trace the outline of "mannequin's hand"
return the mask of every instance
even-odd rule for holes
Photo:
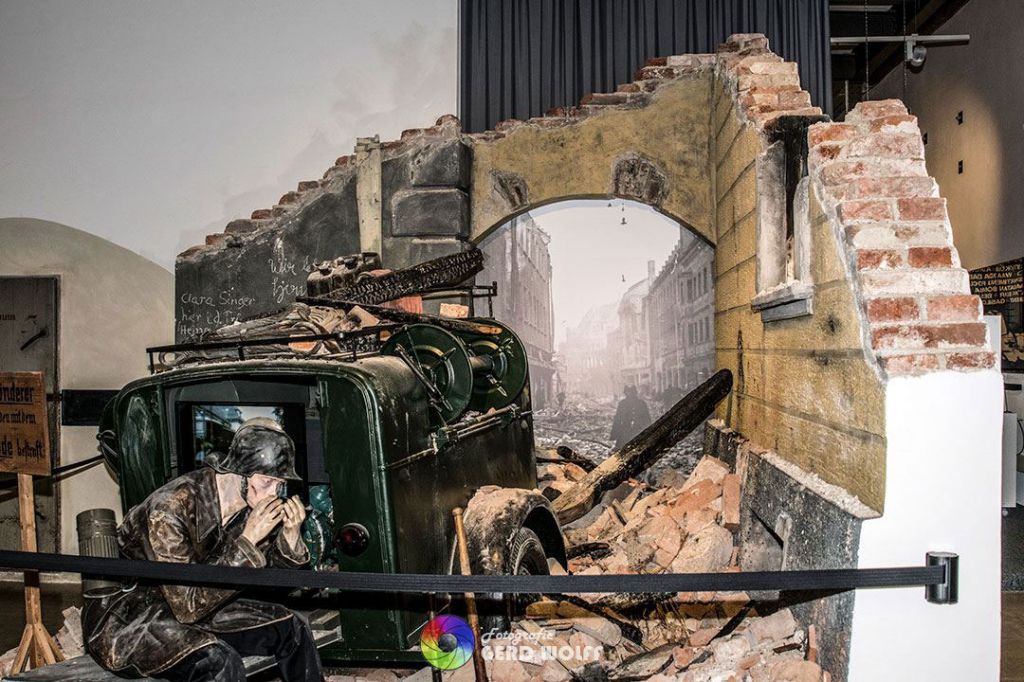
[[[267,498],[258,504],[249,515],[241,535],[251,542],[255,547],[272,532],[275,527],[285,518],[284,508],[286,501],[279,498]]]
[[[283,514],[283,526],[282,533],[289,546],[296,547],[300,539],[300,530],[306,517],[306,510],[300,498],[293,497],[283,502],[282,506]]]

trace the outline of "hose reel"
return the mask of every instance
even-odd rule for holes
[[[468,409],[479,412],[505,407],[513,402],[525,387],[528,377],[528,362],[524,345],[510,329],[491,320],[478,320],[500,327],[501,333],[497,335],[457,335],[431,324],[411,324],[394,333],[381,348],[381,355],[402,357],[427,389],[428,398],[443,421],[450,424]]]

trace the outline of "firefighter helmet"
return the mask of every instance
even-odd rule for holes
[[[205,463],[220,472],[238,474],[244,476],[259,474],[290,480],[301,480],[295,468],[295,447],[291,438],[275,420],[264,417],[256,417],[247,420],[238,428],[229,447],[227,454],[212,453]]]

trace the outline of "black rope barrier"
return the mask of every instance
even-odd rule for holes
[[[196,584],[241,587],[273,587],[339,590],[349,592],[408,593],[521,593],[544,594],[601,593],[656,593],[742,591],[820,591],[871,588],[894,588],[948,585],[949,570],[944,564],[910,567],[715,573],[534,576],[520,575],[456,575],[332,572],[270,568],[250,568],[87,557],[15,551],[0,551],[0,568],[46,572],[66,572],[153,581],[169,584]]]

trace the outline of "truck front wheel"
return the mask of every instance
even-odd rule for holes
[[[533,594],[492,593],[485,596],[480,605],[480,624],[482,634],[492,631],[501,632],[508,631],[513,621],[524,616],[528,605],[538,600],[541,595]],[[518,531],[510,547],[505,573],[509,575],[549,575],[549,570],[546,555],[541,540],[533,530],[522,526]]]
[[[549,575],[547,559],[541,540],[533,530],[523,527],[518,532],[513,542],[509,556],[508,572],[512,575]]]

